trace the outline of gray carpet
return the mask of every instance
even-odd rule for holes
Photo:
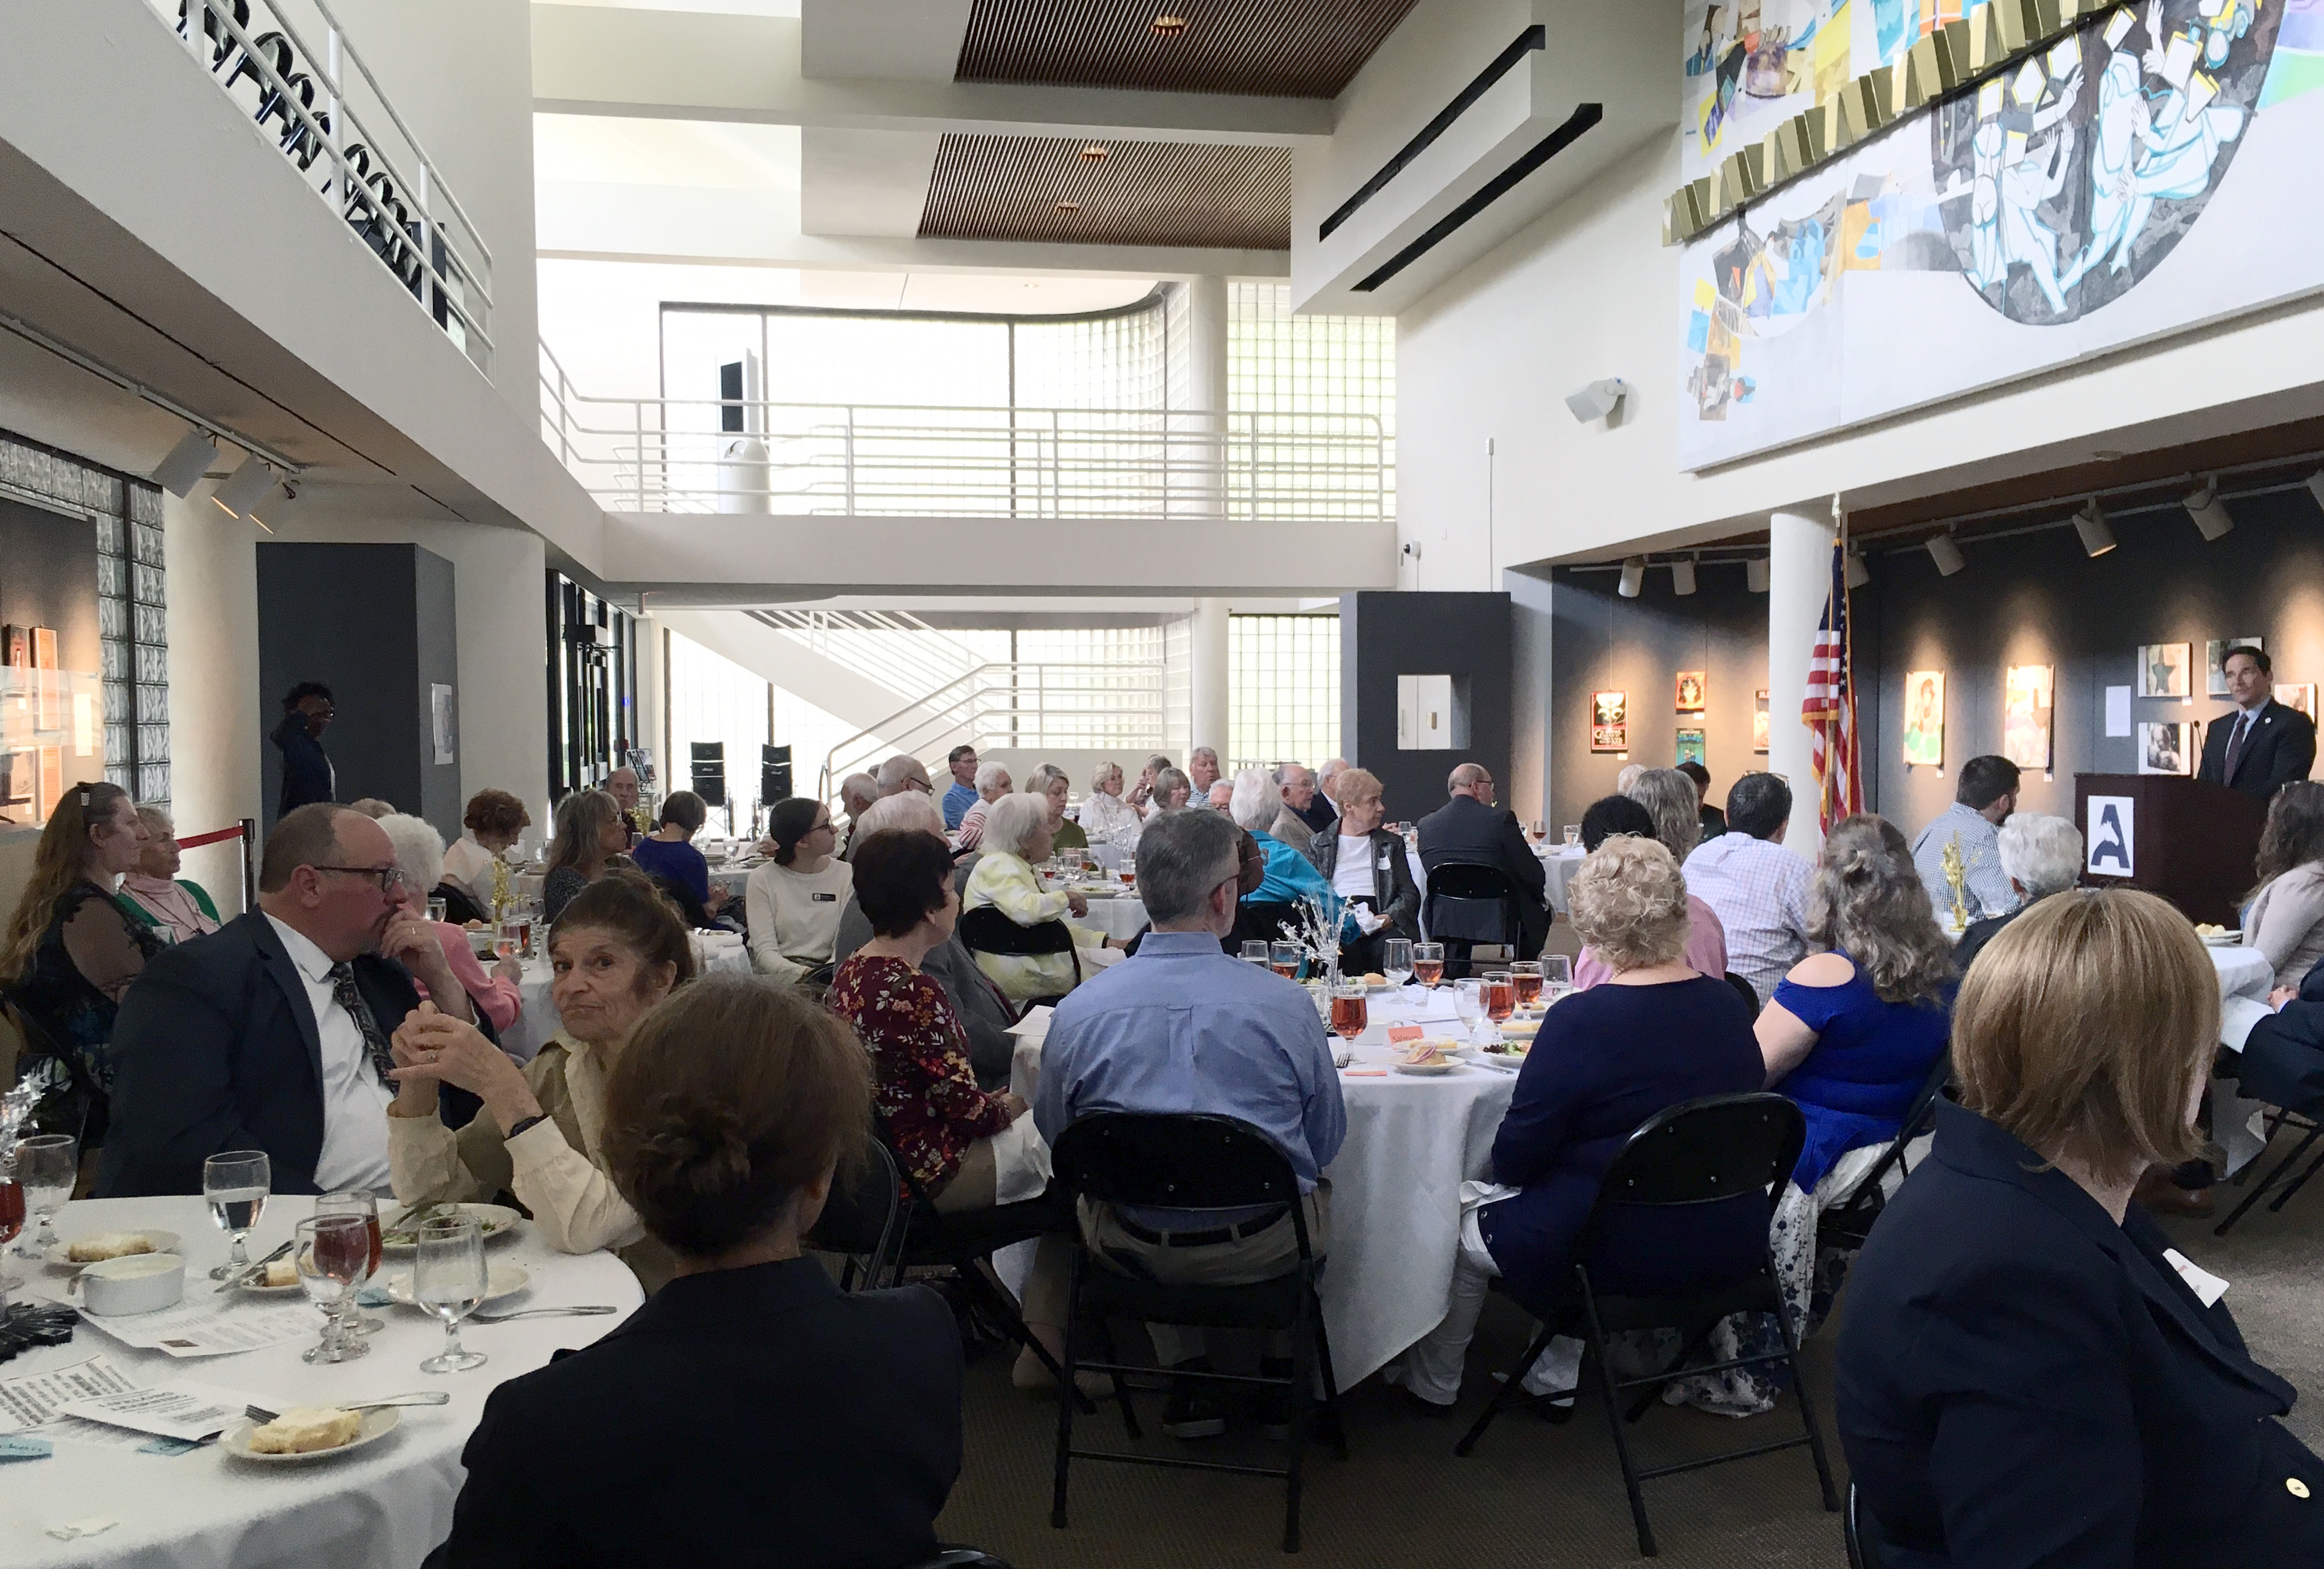
[[[1497,1297],[1481,1324],[1457,1417],[1429,1420],[1375,1376],[1346,1397],[1351,1460],[1342,1463],[1320,1444],[1310,1457],[1301,1562],[1349,1569],[1394,1565],[1449,1569],[1549,1569],[1637,1561],[1621,1479],[1599,1403],[1586,1396],[1571,1422],[1555,1427],[1521,1413],[1503,1417],[1470,1459],[1455,1459],[1451,1449],[1530,1331],[1525,1315]],[[1279,1563],[1283,1489],[1279,1481],[1075,1462],[1069,1528],[1047,1524],[1055,1406],[1011,1389],[1006,1358],[991,1352],[969,1370],[966,1464],[940,1527],[948,1539],[974,1543],[1025,1569],[1259,1569]],[[1662,1562],[1675,1569],[1844,1565],[1839,1517],[1822,1511],[1808,1453],[1801,1448],[1646,1484]],[[2324,1344],[2312,1260],[2324,1219],[2324,1181],[2273,1215],[2260,1204],[2224,1241],[2210,1236],[2211,1222],[2167,1223],[2181,1251],[2232,1283],[2227,1299],[2256,1355],[2312,1396],[2295,1407],[2289,1425],[2308,1444],[2324,1447]],[[1657,1406],[1631,1432],[1646,1463],[1792,1435],[1797,1411],[1788,1399],[1772,1415],[1739,1422]],[[1241,1426],[1207,1444],[1180,1445],[1156,1435],[1158,1396],[1140,1399],[1148,1451],[1275,1464],[1279,1449]],[[1844,1488],[1846,1466],[1829,1416],[1833,1324],[1810,1343],[1806,1360],[1837,1477]],[[1076,1425],[1076,1443],[1126,1445],[1119,1417],[1110,1407]],[[2223,1186],[2221,1215],[2240,1195]]]

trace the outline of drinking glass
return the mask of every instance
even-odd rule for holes
[[[466,1371],[485,1364],[486,1354],[464,1351],[459,1340],[458,1322],[483,1302],[487,1290],[488,1272],[481,1231],[473,1217],[465,1214],[435,1218],[423,1223],[416,1240],[413,1298],[422,1308],[443,1320],[447,1334],[445,1352],[420,1363],[421,1371],[436,1375]]]
[[[1304,951],[1297,942],[1274,942],[1269,946],[1269,963],[1276,974],[1287,979],[1296,978],[1304,960]]]
[[[1541,999],[1545,983],[1545,973],[1541,961],[1517,961],[1509,966],[1516,991],[1516,1000],[1517,1007],[1532,1007]]]
[[[1382,973],[1391,986],[1401,987],[1411,979],[1414,967],[1413,943],[1407,939],[1390,938],[1384,943],[1382,952]]]
[[[1464,1026],[1464,1034],[1473,1041],[1477,1025],[1484,1015],[1483,981],[1476,977],[1462,978],[1454,983],[1454,1002],[1456,1013]]]
[[[70,1198],[78,1173],[76,1140],[67,1134],[29,1136],[19,1140],[15,1152],[15,1179],[21,1186],[26,1209],[40,1219],[39,1232],[14,1250],[18,1257],[42,1257],[59,1241],[53,1228],[53,1217]]]
[[[1565,825],[1562,830],[1563,844],[1570,850],[1579,845],[1581,841],[1581,829],[1579,825]]]
[[[1545,822],[1541,819],[1534,819],[1529,826],[1530,837],[1536,843],[1542,842],[1545,837]]]
[[[1330,1029],[1342,1039],[1351,1042],[1364,1032],[1368,1022],[1367,989],[1360,982],[1333,986],[1330,995]]]
[[[521,920],[503,920],[497,926],[493,951],[497,958],[507,959],[521,956],[524,948],[527,923]]]
[[[309,1299],[325,1314],[325,1324],[319,1343],[302,1353],[302,1361],[311,1364],[338,1362],[368,1355],[369,1344],[347,1333],[341,1315],[370,1276],[370,1240],[362,1217],[351,1214],[313,1215],[296,1223],[293,1252],[300,1282]]]
[[[1440,942],[1425,941],[1412,944],[1413,965],[1412,975],[1425,986],[1433,990],[1443,979],[1444,964],[1444,949]]]
[[[1120,860],[1118,871],[1119,881],[1124,887],[1134,887],[1136,879],[1135,856],[1125,853]]]
[[[427,918],[432,924],[442,924],[447,918],[449,905],[446,900],[432,898],[427,900]]]
[[[1240,946],[1240,956],[1242,960],[1262,967],[1268,967],[1270,962],[1269,945],[1264,940],[1252,939],[1243,942]]]
[[[1506,1020],[1514,1011],[1516,1004],[1515,978],[1509,970],[1492,970],[1484,974],[1483,998],[1487,1015],[1497,1024]]]
[[[25,1216],[25,1195],[12,1165],[0,1166],[0,1245],[14,1241],[21,1232]],[[22,1278],[0,1274],[0,1315],[5,1315],[9,1306],[8,1292],[13,1286],[23,1284]]]
[[[263,1150],[229,1151],[207,1158],[203,1172],[204,1196],[215,1223],[233,1239],[227,1261],[211,1271],[211,1278],[221,1280],[244,1273],[251,1264],[245,1248],[246,1237],[261,1218],[271,1187],[271,1160]]]
[[[375,1196],[367,1191],[351,1190],[326,1195],[317,1200],[313,1213],[318,1217],[328,1215],[351,1215],[364,1222],[370,1244],[366,1279],[376,1277],[383,1259],[383,1245]],[[385,1327],[381,1318],[363,1316],[359,1305],[350,1301],[346,1327],[351,1334],[366,1336]]]
[[[1543,968],[1545,992],[1553,1001],[1570,992],[1573,986],[1572,960],[1568,955],[1554,955],[1545,956],[1540,962]]]

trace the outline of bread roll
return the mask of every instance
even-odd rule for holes
[[[74,1241],[68,1247],[70,1262],[86,1264],[123,1257],[152,1253],[155,1251],[151,1241],[142,1233],[115,1232],[92,1233]]]
[[[353,1441],[361,1432],[360,1414],[334,1407],[296,1407],[283,1412],[272,1421],[253,1429],[248,1446],[253,1454],[281,1454],[311,1453],[342,1446]]]

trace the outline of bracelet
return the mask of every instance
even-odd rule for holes
[[[521,1119],[511,1127],[504,1138],[504,1142],[512,1141],[535,1125],[549,1120],[548,1114],[542,1112]]]

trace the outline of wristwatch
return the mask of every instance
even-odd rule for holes
[[[549,1120],[548,1114],[542,1112],[521,1119],[510,1128],[503,1141],[511,1141],[537,1124]]]

